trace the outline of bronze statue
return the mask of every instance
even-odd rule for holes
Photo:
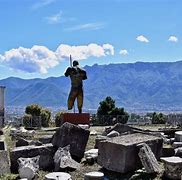
[[[87,76],[86,71],[79,67],[79,65],[78,61],[73,61],[73,67],[68,67],[65,73],[66,78],[67,77],[70,76],[71,82],[71,89],[69,94],[67,103],[68,107],[68,110],[71,110],[73,108],[76,97],[77,99],[77,104],[79,113],[82,113],[83,99],[83,83],[82,81],[87,79]],[[71,63],[72,65],[72,62]]]

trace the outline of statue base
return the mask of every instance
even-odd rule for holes
[[[90,123],[90,114],[88,113],[80,113],[82,114],[76,113],[64,113],[63,116],[62,123],[67,122],[77,125],[80,124],[85,124],[89,125]]]

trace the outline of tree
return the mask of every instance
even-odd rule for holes
[[[108,121],[112,123],[113,123],[113,118],[117,120],[116,122],[119,122],[124,124],[127,123],[128,119],[129,116],[127,112],[124,111],[124,108],[120,108],[115,106],[115,100],[114,100],[109,96],[105,98],[105,100],[104,100],[99,103],[101,105],[98,107],[97,114],[98,118],[99,116],[99,121],[101,120],[103,122],[107,124],[109,123],[104,121],[103,120],[103,116],[106,115],[110,115],[108,120],[108,116],[106,121]]]
[[[25,110],[25,113],[28,114],[32,115],[33,116],[40,116],[41,111],[42,107],[37,104],[31,104],[33,105],[28,105]]]
[[[115,107],[115,101],[109,96],[107,97],[105,97],[107,98],[99,103],[101,105],[98,107],[97,114],[98,115],[109,115]]]
[[[40,105],[36,104],[30,104],[32,105],[28,105],[25,109],[25,113],[30,116],[26,116],[25,114],[26,124],[29,124],[33,126],[34,127],[40,126],[47,127],[49,126],[49,123],[51,119],[51,112],[47,109],[43,109]],[[28,120],[33,122],[28,123]],[[32,118],[29,117],[31,116]]]
[[[42,109],[40,114],[41,118],[42,126],[45,127],[49,127],[49,125],[51,118],[51,112],[47,109]]]
[[[158,113],[154,112],[152,115],[152,124],[165,124],[166,120],[165,115],[162,113]]]

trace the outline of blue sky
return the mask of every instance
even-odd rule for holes
[[[45,78],[51,76],[59,76],[63,75],[64,71],[69,64],[69,54],[72,54],[73,59],[80,60],[81,66],[97,64],[122,63],[129,63],[139,61],[151,62],[162,61],[175,61],[182,60],[182,23],[181,19],[182,15],[182,0],[20,0],[0,0],[0,79],[12,76],[24,78],[33,78],[38,77]]]

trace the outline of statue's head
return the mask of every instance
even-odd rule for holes
[[[74,60],[73,63],[74,68],[75,66],[79,65],[78,61]]]

